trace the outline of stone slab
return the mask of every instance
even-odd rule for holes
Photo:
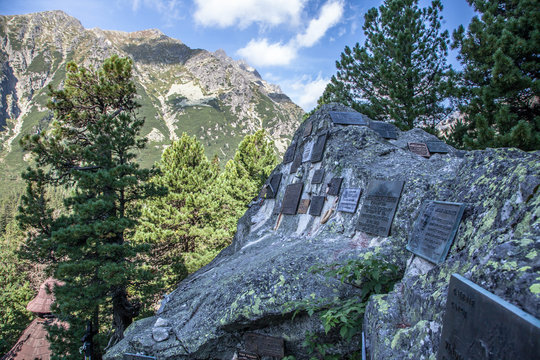
[[[289,184],[286,189],[285,192],[282,204],[281,213],[288,215],[294,215],[296,214],[303,188],[303,183],[296,183],[294,184]]]
[[[278,192],[282,177],[281,173],[277,174],[273,174],[270,180],[267,185],[268,185],[266,189],[266,198],[275,198]]]
[[[296,148],[296,143],[293,142],[287,149],[284,155],[283,162],[283,164],[286,164],[291,162],[294,160]]]
[[[425,143],[421,143],[409,142],[408,145],[409,151],[423,157],[429,158],[431,155],[426,144]]]
[[[284,357],[284,340],[281,338],[275,337],[254,333],[245,333],[244,336],[245,346],[247,351],[262,356],[267,356]]]
[[[309,208],[310,204],[310,199],[302,199],[301,201],[300,199],[300,204],[299,204],[297,213],[300,214],[306,214]]]
[[[315,170],[314,174],[312,178],[311,184],[321,184],[323,180],[325,172],[323,168]]]
[[[388,236],[396,209],[403,189],[404,181],[393,181],[371,180],[366,190],[366,193],[360,213],[359,222],[357,226],[358,230],[374,235],[383,236]]]
[[[314,163],[322,161],[324,151],[328,134],[324,132],[324,134],[318,136],[313,148],[311,156],[311,162]]]
[[[153,356],[149,356],[145,355],[128,353],[124,353],[123,356],[123,360],[156,360],[157,358]]]
[[[393,124],[385,122],[379,121],[370,121],[369,126],[372,130],[376,131],[380,136],[386,139],[397,139],[397,129]]]
[[[419,215],[416,220],[406,248],[415,254],[427,260],[437,264],[441,264],[445,260],[451,245],[457,233],[459,226],[465,207],[463,203],[456,203],[436,201],[425,201]]]
[[[430,153],[448,153],[449,151],[448,145],[445,142],[441,141],[427,141],[426,144]]]
[[[303,154],[299,152],[298,151],[294,159],[294,160],[291,165],[290,170],[290,174],[292,174],[296,173],[299,167],[301,166],[302,162],[302,156]]]
[[[525,312],[460,275],[452,274],[450,281],[441,337],[437,359],[441,360],[452,359],[471,359],[478,360],[499,359],[503,360],[518,359],[538,359],[540,355],[540,320]]]
[[[356,211],[359,199],[362,189],[360,188],[345,188],[340,198],[339,205],[338,203],[337,211],[339,211],[351,213],[355,213]]]
[[[326,197],[324,196],[313,196],[312,198],[311,205],[309,210],[309,214],[313,216],[320,216],[321,213],[323,208]]]
[[[339,193],[343,179],[344,178],[332,178],[330,182],[329,184],[328,182],[327,194],[330,195],[335,195],[333,196],[339,195]]]
[[[303,134],[303,137],[309,137],[307,136],[311,135],[313,124],[310,120],[305,126]]]
[[[338,112],[330,111],[329,114],[334,124],[345,125],[356,125],[369,126],[369,119],[365,116],[357,112]]]

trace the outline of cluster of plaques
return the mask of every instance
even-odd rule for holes
[[[247,352],[260,356],[276,357],[280,358],[284,357],[284,339],[255,333],[245,333],[244,336],[245,345]]]
[[[125,353],[123,355],[123,360],[156,360],[156,357],[152,356],[143,355],[139,354]]]
[[[420,213],[414,224],[412,233],[407,244],[407,249],[417,255],[437,264],[443,262],[456,235],[465,207],[463,203],[458,203],[435,201],[428,201],[423,203]]]
[[[385,122],[379,121],[370,121],[369,126],[369,127],[376,132],[382,137],[386,139],[397,139],[397,129],[393,124]]]
[[[450,281],[441,337],[437,360],[464,359],[486,360],[491,359],[538,359],[540,354],[540,320],[525,312],[463,277],[457,274],[453,274]]]
[[[371,234],[381,236],[388,236],[394,215],[403,189],[404,181],[386,181],[374,180],[369,183],[366,191],[366,195],[360,213],[360,219],[357,228],[361,231]]]
[[[429,158],[431,155],[426,144],[425,143],[421,143],[409,142],[408,145],[409,151],[420,156],[424,157]]]
[[[299,203],[303,188],[303,183],[295,183],[293,184],[289,184],[286,189],[285,192],[281,208],[281,213],[288,215],[296,215]]]
[[[329,114],[334,124],[343,125],[352,125],[369,126],[369,119],[363,115],[357,112],[335,112],[331,111]]]
[[[351,213],[355,213],[358,203],[362,189],[358,188],[345,188],[340,198],[339,205],[338,203],[337,211],[339,211]]]

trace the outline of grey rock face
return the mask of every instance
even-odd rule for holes
[[[350,298],[358,295],[357,290],[309,271],[310,266],[381,255],[404,269],[404,276],[391,293],[371,296],[365,318],[365,329],[370,359],[434,359],[438,349],[450,273],[459,273],[537,317],[540,316],[540,282],[538,276],[540,265],[540,204],[537,181],[540,171],[540,154],[504,149],[468,152],[460,158],[452,148],[448,154],[436,154],[427,159],[407,151],[407,142],[424,142],[435,137],[417,129],[398,133],[398,139],[387,141],[367,127],[332,125],[327,111],[353,111],[343,106],[327,105],[320,109],[296,131],[293,141],[298,144],[296,151],[300,153],[322,133],[329,132],[322,162],[303,162],[296,174],[289,174],[291,163],[278,165],[273,174],[281,172],[283,176],[276,198],[251,207],[240,220],[234,241],[209,264],[183,281],[163,306],[159,316],[170,321],[171,336],[160,343],[152,338],[158,316],[137,321],[129,327],[124,339],[106,354],[106,359],[121,359],[124,352],[138,352],[164,359],[231,359],[236,351],[245,348],[243,335],[248,331],[284,338],[286,354],[301,359],[310,358],[302,345],[306,332],[325,333],[317,318],[299,314],[291,322],[291,312],[284,313],[285,303],[312,297],[331,297]],[[364,197],[362,193],[356,213],[329,211],[337,206],[337,196],[328,195],[321,214],[331,214],[327,222],[321,223],[322,216],[300,215],[278,215],[286,185],[300,181],[304,183],[302,199],[325,194],[327,184],[334,177],[343,177],[341,190],[352,187],[366,189],[371,180],[406,181],[388,237],[373,236],[356,230]],[[434,265],[413,255],[404,249],[423,200],[435,200],[466,203],[467,207],[455,241],[445,262],[440,265]],[[327,339],[337,344],[336,354],[347,354],[361,346],[358,341],[346,345],[331,333]],[[322,184],[310,184],[314,172],[323,167],[325,175]],[[307,138],[302,137],[307,122],[312,122],[313,130]]]

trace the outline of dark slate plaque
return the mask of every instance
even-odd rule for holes
[[[313,146],[313,148],[311,156],[311,162],[314,163],[319,162],[322,160],[326,142],[328,133],[323,134],[318,136],[317,140]]]
[[[307,136],[311,135],[312,129],[312,127],[313,125],[311,121],[307,123],[304,129],[303,136],[303,137],[307,137]]]
[[[386,139],[397,139],[397,129],[393,124],[385,122],[379,121],[370,121],[369,126],[372,130],[376,131],[382,137]]]
[[[352,213],[356,212],[358,202],[362,189],[358,188],[345,188],[340,198],[339,205],[338,203],[337,211],[347,212]]]
[[[311,160],[311,158],[313,147],[313,143],[307,143],[304,145],[304,149],[302,157],[302,162],[307,162]]]
[[[292,162],[294,159],[296,147],[296,143],[293,142],[288,148],[285,153],[284,156],[283,160],[283,164],[286,164]]]
[[[263,356],[267,356],[284,357],[284,339],[255,333],[246,333],[244,336],[245,343],[247,351]]]
[[[311,183],[312,184],[318,184],[322,183],[324,176],[324,169],[319,169],[315,170]]]
[[[522,359],[538,359],[540,354],[540,320],[525,312],[463,277],[457,274],[452,274],[450,281],[441,337],[437,359],[442,360],[450,359],[499,360]]]
[[[359,223],[357,228],[362,231],[370,234],[382,236],[388,236],[389,234],[393,218],[403,189],[404,181],[390,181],[372,180],[368,186],[360,213]]]
[[[310,199],[302,199],[300,202],[297,213],[300,214],[306,214],[308,210],[310,203]]]
[[[442,141],[427,141],[426,144],[430,153],[448,153],[449,151],[448,147],[446,143]]]
[[[331,111],[329,114],[334,124],[345,125],[361,125],[365,126],[369,125],[369,121],[367,117],[357,112],[338,112]]]
[[[409,142],[408,145],[409,150],[414,153],[420,156],[422,156],[428,158],[430,157],[430,153],[425,143],[419,143]]]
[[[238,351],[237,354],[237,360],[260,360],[260,356],[254,353],[252,353],[244,351]]]
[[[312,198],[311,205],[309,210],[309,214],[313,216],[320,216],[321,213],[324,205],[325,200],[325,196],[313,196]]]
[[[267,184],[266,191],[266,198],[275,198],[279,189],[279,186],[282,178],[282,174],[280,173],[272,176]]]
[[[156,357],[152,356],[143,355],[139,354],[125,353],[123,355],[123,360],[156,360]]]
[[[343,180],[343,178],[332,178],[330,182],[329,184],[328,182],[327,194],[330,195],[339,195],[340,188]]]
[[[290,170],[290,174],[296,173],[296,172],[301,165],[302,163],[302,153],[298,152],[295,157],[294,160],[291,165]]]
[[[285,192],[282,204],[281,213],[289,215],[296,215],[300,198],[302,193],[303,187],[303,183],[296,183],[294,184],[289,184],[286,189]]]
[[[415,222],[407,247],[408,250],[430,261],[438,264],[444,261],[457,232],[465,206],[461,203],[457,203],[434,201],[427,201],[423,205],[419,215]]]

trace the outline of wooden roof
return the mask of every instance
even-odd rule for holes
[[[49,343],[47,339],[47,331],[44,325],[47,324],[57,323],[58,320],[50,318],[51,319],[35,318],[25,330],[15,345],[3,358],[3,360],[49,360],[51,356],[51,352],[49,347]]]
[[[29,302],[27,306],[27,310],[39,314],[46,314],[51,313],[51,305],[54,301],[54,295],[52,292],[55,285],[63,285],[63,283],[59,281],[52,278],[49,278],[41,285],[37,295],[33,300]]]

